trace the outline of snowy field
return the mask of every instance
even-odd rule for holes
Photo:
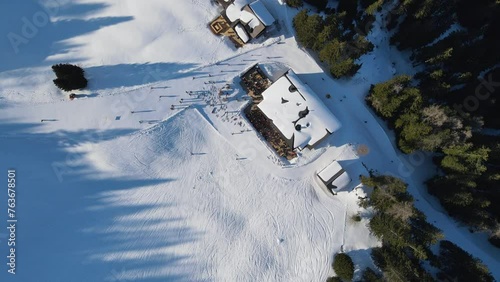
[[[273,0],[263,1],[278,21],[278,28],[268,37],[236,50],[227,39],[214,36],[206,26],[219,12],[218,7],[205,0],[103,0],[97,1],[40,0],[1,2],[0,49],[0,172],[13,168],[17,170],[17,275],[8,274],[4,254],[0,274],[0,281],[323,281],[334,274],[330,267],[333,255],[343,249],[361,269],[373,265],[369,257],[369,249],[380,244],[366,228],[367,217],[357,224],[350,219],[354,214],[369,215],[369,211],[357,207],[357,175],[368,173],[365,167],[400,177],[410,184],[410,190],[431,222],[444,231],[447,238],[485,261],[496,278],[500,276],[499,250],[489,247],[484,235],[472,234],[449,219],[433,199],[428,196],[422,183],[433,170],[427,159],[404,157],[394,150],[393,138],[364,105],[363,99],[370,85],[388,79],[395,73],[413,73],[405,57],[388,46],[387,35],[376,26],[369,38],[379,47],[364,57],[359,75],[348,81],[331,80],[310,56],[298,47],[292,33],[291,20],[296,12]],[[239,74],[259,62],[274,78],[291,67],[318,95],[344,126],[313,150],[304,150],[297,160],[289,162],[279,159],[240,113],[247,102],[239,85]],[[79,99],[71,101],[53,85],[50,65],[60,62],[77,63],[85,69],[90,83]],[[354,178],[351,187],[333,198],[317,184],[313,175],[334,160],[338,160]],[[218,101],[216,92],[226,84],[232,85],[228,101]],[[0,233],[0,253],[8,254],[6,229],[2,227]],[[0,214],[6,219],[6,188],[0,194]],[[361,146],[368,146],[368,154],[358,154]]]

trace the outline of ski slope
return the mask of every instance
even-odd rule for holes
[[[367,218],[356,224],[350,218],[359,212],[366,217],[371,212],[357,207],[356,189],[333,197],[325,193],[314,180],[314,174],[335,159],[346,165],[353,176],[368,173],[364,167],[401,177],[410,184],[410,190],[431,222],[443,229],[447,237],[483,260],[498,278],[499,251],[488,247],[482,234],[470,234],[447,217],[426,193],[422,183],[429,170],[426,164],[414,164],[394,150],[392,137],[364,105],[363,99],[370,85],[388,79],[395,73],[413,73],[407,57],[388,47],[387,36],[376,26],[369,38],[379,47],[364,57],[361,72],[349,81],[333,81],[308,54],[298,47],[292,33],[291,19],[296,12],[273,0],[263,1],[278,21],[280,28],[268,37],[236,50],[228,40],[213,35],[206,26],[219,12],[211,1],[109,0],[92,1],[40,0],[27,3],[0,3],[4,24],[0,28],[2,34],[22,34],[24,17],[29,20],[46,12],[51,21],[37,28],[36,34],[16,50],[6,37],[1,41],[0,94],[0,171],[16,168],[18,176],[18,268],[15,276],[0,270],[0,281],[323,281],[334,274],[330,267],[334,254],[342,250],[352,256],[357,266],[356,275],[366,266],[374,267],[368,250],[380,244],[366,228]],[[247,104],[237,76],[256,63],[261,63],[273,78],[291,67],[318,95],[344,126],[313,150],[304,150],[297,160],[289,162],[279,159],[242,116],[241,109]],[[53,86],[50,65],[59,62],[76,63],[84,67],[90,82],[89,87],[73,102]],[[219,101],[216,92],[227,83],[232,86],[228,101]],[[7,233],[3,227],[0,232],[0,251],[7,254]],[[356,149],[367,146],[370,153],[361,156]],[[6,193],[0,193],[0,204],[6,202]],[[360,182],[354,176],[351,190]]]

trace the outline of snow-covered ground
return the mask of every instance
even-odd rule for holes
[[[354,176],[351,190],[358,184],[357,175],[366,173],[365,167],[404,178],[430,221],[445,231],[447,237],[483,260],[498,278],[500,252],[488,247],[482,235],[470,234],[448,218],[425,192],[422,182],[430,166],[416,160],[408,160],[394,150],[393,140],[362,102],[370,85],[388,79],[395,73],[412,73],[405,56],[390,48],[385,33],[376,26],[369,38],[379,47],[363,58],[363,68],[351,81],[336,81],[327,76],[312,58],[298,47],[292,35],[291,20],[296,10],[288,9],[277,0],[264,0],[280,26],[270,37],[236,50],[228,40],[213,35],[206,26],[218,13],[218,8],[209,1],[113,0],[90,1],[40,0],[0,3],[4,24],[0,26],[1,39],[0,94],[0,170],[16,168],[18,185],[17,274],[13,276],[0,270],[1,281],[244,281],[323,281],[334,273],[330,267],[334,253],[342,250],[350,254],[360,267],[372,266],[368,250],[380,243],[368,233],[366,218],[357,223],[350,219],[355,213],[370,214],[358,207],[356,192],[328,195],[315,183],[314,174],[336,159]],[[275,76],[290,67],[312,88],[344,126],[314,150],[306,150],[293,162],[280,161],[241,115],[244,93],[238,85],[238,74],[258,62]],[[78,99],[71,101],[53,86],[50,65],[59,62],[77,63],[85,68],[91,83]],[[229,101],[218,100],[217,91],[226,84],[231,84]],[[7,254],[7,230],[0,228],[0,251]],[[0,195],[1,212],[6,219],[6,188]],[[26,22],[33,24],[37,32],[24,34]],[[13,33],[25,39],[22,43],[12,45]],[[357,153],[360,146],[368,147],[368,155]],[[42,25],[44,14],[52,20]]]

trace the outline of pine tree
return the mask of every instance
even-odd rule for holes
[[[431,275],[424,270],[419,259],[410,257],[405,250],[384,244],[382,247],[372,249],[372,257],[376,265],[382,270],[386,281],[398,281],[402,282],[411,281],[420,281],[425,282],[434,280]]]
[[[328,3],[328,0],[306,0],[304,1],[316,7],[320,11],[325,9]]]
[[[382,6],[385,2],[384,0],[361,0],[360,2],[362,7],[365,9],[365,13],[369,15],[374,15]]]
[[[406,75],[401,75],[395,77],[392,79],[383,83],[380,83],[376,85],[370,90],[370,94],[367,99],[371,105],[376,111],[379,114],[383,117],[387,118],[392,119],[402,113],[402,105],[404,101],[404,98],[409,98],[408,95],[401,95],[401,92],[408,87],[411,81],[411,77]],[[414,100],[418,100],[418,97],[414,97],[413,101]],[[410,90],[410,92],[414,93],[414,90]]]
[[[407,153],[411,153],[417,150],[429,150],[433,148],[426,148],[425,145],[427,145],[423,141],[429,137],[432,131],[432,127],[422,121],[420,116],[415,113],[402,114],[399,119],[395,123],[396,129],[399,129],[399,138],[398,143],[399,147],[403,152]]]
[[[384,281],[382,277],[382,276],[377,273],[372,269],[368,267],[368,268],[365,269],[362,274],[361,281],[368,282],[382,282]]]
[[[55,74],[57,78],[53,80],[54,84],[62,90],[69,91],[77,89],[81,89],[86,87],[88,83],[87,79],[84,76],[84,70],[77,66],[69,64],[57,64],[52,66],[52,69]]]
[[[303,0],[286,0],[286,4],[291,7],[296,8],[302,7],[303,5]]]
[[[467,28],[478,29],[482,27],[491,21],[495,14],[495,0],[482,0],[474,1],[474,5],[471,5],[471,2],[466,0],[456,0],[457,4],[457,10],[456,8],[459,23],[463,26]]]
[[[343,280],[351,281],[353,277],[354,271],[354,264],[350,256],[344,253],[340,253],[335,255],[333,264],[333,268],[337,276]]]
[[[348,58],[346,59],[338,62],[331,65],[330,66],[330,72],[334,78],[350,77],[356,74],[356,73],[361,67],[361,65],[355,63],[353,59],[352,58]]]
[[[354,58],[358,58],[364,54],[365,54],[372,51],[374,47],[374,45],[363,36],[361,35],[357,35],[351,43],[348,50],[349,57]]]
[[[352,22],[354,19],[357,13],[358,1],[356,0],[339,0],[338,4],[337,9],[340,12],[345,12],[346,14],[345,19],[344,17],[344,22],[346,26],[352,26]]]
[[[454,21],[453,17],[454,5],[446,0],[428,0],[424,1],[404,1],[402,5],[398,8],[402,14],[407,14],[400,26],[398,31],[391,39],[391,43],[398,45],[398,49],[418,48],[430,43],[450,27]]]
[[[334,64],[340,61],[343,57],[345,45],[346,45],[345,42],[341,42],[337,39],[334,39],[328,43],[323,47],[319,53],[319,56],[320,60],[329,64]]]
[[[441,167],[449,173],[453,173],[466,174],[472,176],[478,176],[487,170],[484,164],[488,157],[489,149],[483,147],[477,148],[473,148],[471,143],[466,144],[454,146],[444,149],[445,156],[441,162]]]
[[[439,268],[441,271],[438,276],[439,277],[451,279],[459,279],[463,281],[482,281],[489,282],[495,281],[488,269],[481,261],[463,250],[452,242],[444,240],[440,242],[439,259],[440,263]]]
[[[304,47],[309,48],[314,48],[318,34],[322,31],[323,27],[323,20],[318,14],[308,15],[306,10],[303,10],[294,17],[293,22],[294,27],[297,35],[297,39]]]

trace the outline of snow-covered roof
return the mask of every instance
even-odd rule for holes
[[[260,25],[261,23],[257,17],[252,13],[244,9],[243,11],[242,9],[240,16],[240,20],[249,26],[253,29],[254,29]]]
[[[249,5],[248,5],[243,8],[240,20],[245,23],[248,28],[247,30],[251,37],[254,38],[258,37],[265,29],[266,27],[256,16],[252,9],[251,9]]]
[[[225,12],[227,17],[231,22],[235,22],[236,21],[240,18],[241,12],[242,7],[233,3],[226,8]]]
[[[260,0],[258,0],[250,4],[251,9],[253,10],[255,14],[259,19],[265,26],[269,26],[273,24],[275,20],[274,18]]]
[[[250,39],[249,36],[242,25],[241,24],[237,24],[234,28],[237,34],[244,43],[247,43],[249,40]]]
[[[327,182],[336,174],[341,171],[343,171],[343,169],[340,164],[336,161],[334,161],[331,163],[326,167],[318,173],[318,175],[321,179],[323,182]]]
[[[351,178],[350,177],[346,171],[345,171],[342,173],[329,184],[329,188],[331,189],[335,189],[340,190],[346,188],[349,183],[351,182]]]
[[[252,38],[255,38],[262,33],[266,27],[272,25],[275,21],[273,17],[261,2],[258,0],[249,5],[242,6],[242,3],[234,3],[228,6],[225,11],[227,18],[233,23],[239,20],[240,21],[245,24],[248,29],[247,31]]]
[[[329,187],[327,188],[336,189],[341,189],[347,186],[351,182],[351,178],[348,174],[337,161],[334,161],[318,173],[319,178]]]
[[[280,78],[267,89],[263,93],[263,101],[258,104],[259,109],[274,123],[286,139],[293,140],[293,147],[302,149],[308,145],[314,145],[324,137],[338,130],[341,126],[340,122],[320,100],[310,87],[302,82],[291,69],[285,75]],[[299,114],[303,114],[303,118],[300,118]]]

